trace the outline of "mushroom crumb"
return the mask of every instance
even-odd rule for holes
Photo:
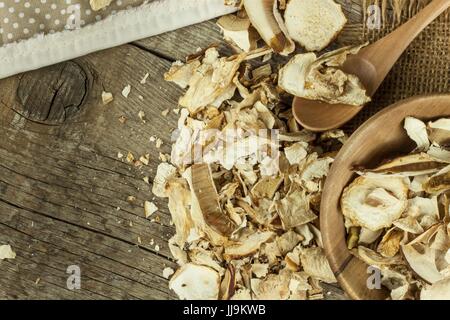
[[[106,105],[113,101],[113,97],[112,93],[103,91],[102,94],[102,99],[103,105]]]
[[[142,78],[140,82],[141,84],[145,84],[149,76],[149,73],[146,73],[143,78]]]
[[[154,213],[158,211],[158,207],[152,202],[146,201],[144,203],[144,207],[145,217],[148,218]]]
[[[128,86],[125,86],[121,93],[122,93],[122,94],[125,98],[129,98],[128,97],[131,91],[131,85],[126,85]]]
[[[162,274],[164,278],[168,279],[173,275],[175,271],[171,268],[169,267],[167,267],[163,269],[163,273]]]
[[[16,254],[12,249],[10,245],[0,245],[0,260],[9,259],[15,259],[16,255]]]

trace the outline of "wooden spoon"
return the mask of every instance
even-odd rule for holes
[[[406,23],[390,34],[371,45],[364,48],[356,55],[349,56],[343,67],[345,72],[358,76],[367,90],[368,96],[373,96],[393,66],[412,41],[416,38],[419,33],[450,6],[450,0],[434,0]],[[310,130],[319,132],[337,128],[341,126],[350,120],[362,110],[363,106],[354,106],[339,104],[329,104],[324,102],[304,99],[296,97],[293,103],[293,114],[297,121],[304,127]]]

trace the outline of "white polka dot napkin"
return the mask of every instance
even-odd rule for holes
[[[0,31],[1,39],[4,44],[26,39],[40,33],[53,33],[76,28],[78,23],[79,27],[99,21],[110,15],[115,13],[120,10],[129,9],[143,4],[146,0],[113,0],[109,6],[102,10],[97,11],[93,11],[88,0],[0,0]]]
[[[235,8],[224,6],[224,0],[113,0],[106,8],[96,11],[92,9],[89,0],[0,0],[0,79],[17,73],[34,69],[77,57],[99,50],[111,47],[204,21],[228,13],[235,12]]]

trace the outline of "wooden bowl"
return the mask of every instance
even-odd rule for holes
[[[323,191],[320,221],[323,238],[324,248],[331,267],[339,282],[350,298],[361,300],[384,299],[388,296],[387,290],[368,289],[367,280],[370,275],[368,271],[368,265],[351,255],[346,244],[346,234],[344,226],[344,220],[340,208],[340,199],[343,189],[354,179],[355,175],[351,170],[352,165],[359,165],[374,166],[384,159],[397,155],[411,152],[415,147],[413,142],[408,138],[403,127],[404,117],[411,116],[424,120],[429,120],[442,117],[450,117],[450,94],[421,96],[402,101],[384,109],[366,122],[353,134],[340,151],[331,168]]]

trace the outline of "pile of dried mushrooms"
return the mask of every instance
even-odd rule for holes
[[[346,74],[339,68],[348,54],[356,53],[361,47],[348,47],[317,57],[315,53],[300,53],[283,67],[276,64],[272,57],[278,54],[287,56],[295,51],[295,41],[308,50],[320,50],[326,47],[342,29],[346,20],[341,8],[331,0],[315,1],[292,0],[288,2],[275,0],[225,0],[227,4],[241,7],[237,14],[222,17],[218,22],[226,40],[236,51],[235,55],[222,57],[214,46],[191,55],[185,62],[176,61],[165,75],[166,80],[175,83],[186,91],[179,101],[181,108],[170,160],[159,165],[152,189],[156,196],[166,198],[177,233],[169,242],[170,249],[180,268],[170,277],[170,288],[182,299],[323,299],[320,282],[332,283],[337,282],[323,251],[318,219],[322,188],[334,157],[347,137],[341,129],[317,135],[299,127],[292,115],[289,104],[284,102],[289,94],[336,103],[361,105],[369,101],[361,82],[355,76]],[[297,20],[310,8],[311,19],[299,24]],[[328,22],[323,25],[314,22],[323,12]]]
[[[450,119],[442,119],[426,124],[418,119],[407,117],[404,126],[409,137],[417,144],[417,148],[410,154],[396,158],[373,169],[358,169],[359,176],[345,189],[341,199],[341,206],[348,232],[348,246],[357,257],[380,270],[382,275],[382,285],[391,291],[391,299],[450,299],[450,149]]]

